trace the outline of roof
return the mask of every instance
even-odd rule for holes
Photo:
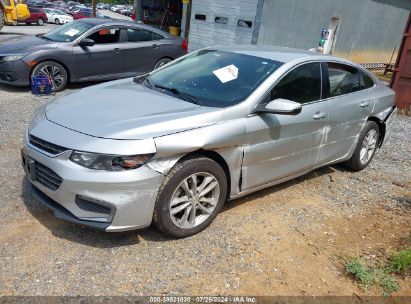
[[[175,36],[172,36],[168,33],[159,29],[153,27],[142,23],[137,23],[132,21],[116,19],[106,18],[82,18],[75,21],[85,22],[96,26],[97,25],[115,25],[132,26],[136,26],[142,29],[146,29],[152,31],[160,33],[164,36],[169,38],[173,38]]]
[[[286,63],[297,59],[301,59],[304,57],[324,57],[331,58],[331,56],[316,52],[300,49],[284,47],[271,46],[249,45],[230,45],[226,46],[219,46],[211,47],[222,51],[226,51],[248,55],[260,57],[277,61]]]

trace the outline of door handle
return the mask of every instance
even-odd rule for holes
[[[158,44],[154,44],[151,46],[155,49],[156,49],[160,46]]]
[[[371,101],[362,101],[359,106],[361,107],[365,107],[369,106],[370,102]]]
[[[113,51],[116,53],[119,53],[123,50],[119,48],[115,48]]]
[[[321,119],[326,117],[327,115],[327,113],[321,112],[316,112],[313,116],[314,119]]]

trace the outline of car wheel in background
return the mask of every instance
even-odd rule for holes
[[[35,66],[31,74],[31,80],[35,76],[42,75],[46,75],[50,76],[52,84],[52,92],[58,92],[64,89],[67,83],[67,72],[65,68],[60,64],[54,61],[44,61]]]
[[[60,21],[57,17],[55,20],[55,24],[59,25],[60,23]]]
[[[191,236],[201,231],[210,225],[221,209],[227,196],[227,178],[225,173],[221,166],[211,159],[201,156],[197,156],[188,158],[176,164],[165,178],[160,188],[153,216],[154,225],[162,232],[168,235],[179,238]]]
[[[354,171],[358,171],[362,170],[368,166],[374,156],[378,146],[379,140],[379,128],[376,122],[372,121],[368,121],[359,136],[358,142],[353,154],[351,158],[345,164],[348,168]]]
[[[172,61],[170,58],[161,58],[161,59],[157,61],[153,69],[154,70],[163,66],[168,63]]]
[[[37,21],[37,25],[42,26],[44,25],[44,20],[41,18],[40,17]]]

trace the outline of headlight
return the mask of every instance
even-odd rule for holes
[[[2,61],[6,62],[15,61],[22,59],[22,58],[26,56],[24,55],[10,55],[8,56],[4,56],[2,59]]]
[[[74,151],[70,156],[70,160],[75,163],[84,167],[91,169],[100,170],[115,171],[119,171],[139,168],[141,166],[149,159],[153,156],[153,154],[141,155],[130,156],[108,155],[92,153]]]

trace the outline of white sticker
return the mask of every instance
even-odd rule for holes
[[[79,30],[75,29],[71,29],[66,32],[64,34],[69,36],[72,37],[79,33]]]
[[[237,79],[238,75],[238,69],[237,67],[233,65],[230,65],[213,71],[214,75],[223,83],[224,83]]]

